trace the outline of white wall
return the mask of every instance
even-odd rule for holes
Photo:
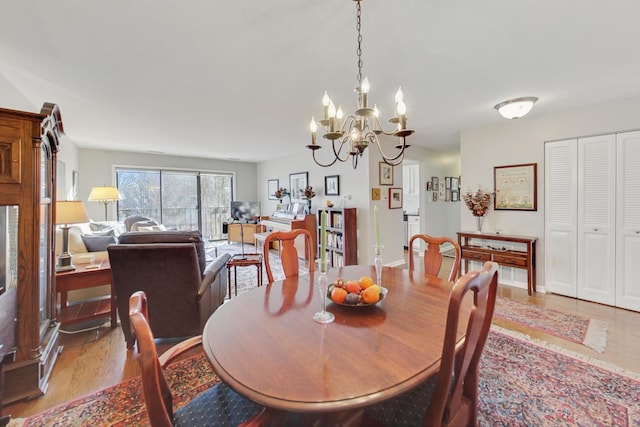
[[[461,132],[461,145],[462,189],[475,189],[479,185],[487,189],[493,189],[493,167],[525,163],[537,163],[537,211],[528,212],[516,211],[496,211],[490,210],[485,220],[483,231],[490,232],[499,227],[503,234],[512,234],[538,237],[537,254],[537,284],[540,291],[544,289],[544,142],[554,140],[599,134],[640,129],[640,96],[541,116],[527,116],[521,119],[505,121],[503,125]],[[475,226],[473,217],[461,202],[461,230],[473,230]],[[526,273],[524,281],[521,276],[515,278],[519,283],[526,282]],[[518,274],[524,271],[519,269]]]
[[[412,145],[406,155],[408,159],[419,161],[420,167],[421,205],[420,209],[421,221],[421,232],[434,236],[446,236],[456,240],[457,238],[456,232],[459,231],[460,219],[459,203],[440,200],[433,202],[431,191],[426,191],[426,182],[431,180],[431,176],[437,176],[442,180],[447,176],[460,176],[460,153],[444,153],[420,146]]]

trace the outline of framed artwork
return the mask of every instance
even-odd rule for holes
[[[394,180],[393,179],[393,166],[387,164],[383,162],[379,162],[379,185],[393,185]]]
[[[302,172],[296,173],[289,174],[290,188],[290,194],[292,201],[297,200],[307,202],[302,198],[304,190],[308,184],[308,172]]]
[[[432,183],[431,181],[427,181],[426,184],[426,191],[431,191],[432,187]]]
[[[439,178],[434,176],[435,177],[431,177],[432,188],[434,192],[438,190],[439,182]]]
[[[494,167],[494,186],[495,190],[494,205],[494,210],[512,210],[533,211],[537,211],[537,163],[531,163],[529,164],[522,164]]]
[[[277,179],[271,179],[269,180],[268,181],[268,199],[273,200],[277,200],[277,196],[276,198],[275,193],[279,188],[279,180]]]
[[[340,193],[339,180],[339,175],[333,175],[331,176],[325,176],[325,195],[339,195]]]
[[[381,196],[380,192],[380,188],[372,188],[372,200],[380,200]]]
[[[445,198],[445,184],[444,182],[440,182],[438,188],[438,198],[444,200]]]
[[[451,201],[452,196],[451,194],[451,190],[449,189],[448,188],[445,192],[445,201]]]
[[[456,189],[451,191],[451,201],[454,202],[458,202],[459,200],[459,190]]]
[[[459,178],[457,177],[451,177],[451,188],[452,190],[457,191],[459,188]]]
[[[436,191],[435,190],[432,194],[432,200],[433,202],[437,202],[438,200],[438,192]]]
[[[452,188],[452,184],[451,177],[445,177],[445,187],[446,189],[450,189]]]
[[[402,208],[402,188],[389,188],[389,209],[393,209]]]

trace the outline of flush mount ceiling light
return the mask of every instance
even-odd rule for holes
[[[312,139],[311,144],[305,147],[312,150],[314,162],[323,167],[329,167],[339,160],[344,162],[351,158],[354,170],[368,145],[376,145],[384,163],[394,166],[398,165],[402,162],[407,145],[405,138],[415,132],[406,128],[406,106],[403,100],[402,90],[398,89],[395,96],[395,116],[389,119],[390,123],[394,124],[394,129],[390,131],[384,131],[378,118],[378,109],[376,105],[371,108],[368,101],[369,90],[370,86],[367,77],[362,77],[362,65],[361,0],[355,0],[357,7],[357,18],[356,22],[357,38],[357,86],[355,90],[357,97],[357,107],[354,113],[343,118],[342,106],[337,108],[325,91],[323,99],[323,118],[317,122],[312,117],[310,125]],[[317,143],[316,135],[318,123],[325,128],[324,139],[330,141],[329,146],[332,158],[326,163],[320,163],[316,157],[316,151],[323,147]],[[381,134],[398,137],[402,140],[395,147],[395,152],[390,155],[384,153],[377,136]]]
[[[537,97],[521,97],[502,102],[498,104],[494,107],[504,118],[511,119],[515,119],[520,118],[524,116],[529,113],[532,108],[534,104],[538,99]]]

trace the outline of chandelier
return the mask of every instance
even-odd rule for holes
[[[322,99],[323,107],[323,119],[316,122],[315,117],[311,118],[310,128],[312,140],[311,144],[305,147],[312,150],[314,162],[322,167],[330,167],[338,161],[345,162],[351,158],[354,170],[357,166],[359,159],[369,145],[376,145],[384,162],[392,166],[397,166],[403,161],[405,149],[409,147],[406,143],[406,138],[415,132],[406,128],[406,109],[401,88],[395,93],[395,116],[389,119],[390,123],[395,124],[393,130],[389,131],[384,130],[378,118],[379,113],[376,103],[371,109],[368,98],[370,86],[367,77],[362,78],[362,65],[361,0],[355,0],[357,5],[357,17],[356,21],[357,39],[357,86],[354,90],[357,96],[357,108],[354,113],[345,117],[340,105],[336,111],[335,105],[328,95],[326,90]],[[325,131],[322,137],[330,142],[330,146],[333,152],[333,158],[327,163],[321,163],[316,157],[316,151],[323,147],[317,143],[317,135],[318,123],[324,127]],[[395,152],[390,155],[385,154],[378,138],[380,134],[401,138],[402,142],[394,146]]]

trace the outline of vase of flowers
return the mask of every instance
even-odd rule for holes
[[[479,187],[477,191],[473,192],[469,191],[462,195],[462,198],[465,204],[475,218],[476,220],[476,228],[477,232],[481,232],[484,218],[488,211],[494,193],[486,191]]]
[[[278,200],[279,198],[279,202],[282,203],[282,198],[289,195],[288,191],[282,187],[275,191],[274,195]]]
[[[304,189],[300,189],[301,194],[301,198],[307,200],[309,214],[311,211],[311,199],[316,196],[316,193],[313,191],[312,186],[307,185]]]

